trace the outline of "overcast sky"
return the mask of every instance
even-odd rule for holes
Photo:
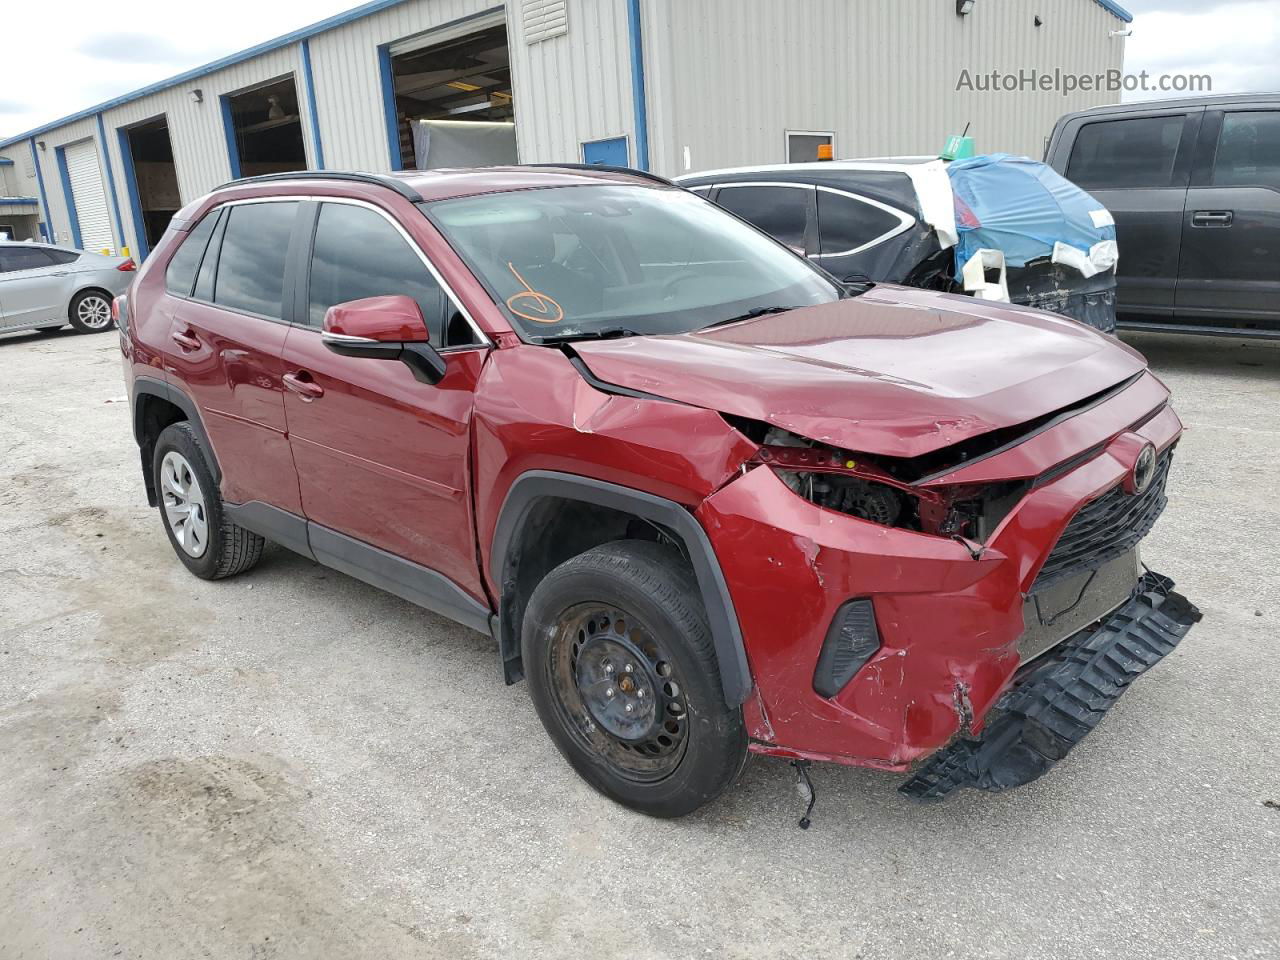
[[[355,6],[358,0],[217,0],[131,0],[126,4],[81,0],[5,0],[0,15],[0,35],[6,38],[0,62],[0,137],[11,136]],[[1280,90],[1280,0],[1119,0],[1135,15],[1134,32],[1127,42],[1126,70],[1135,73],[1144,68],[1154,74],[1191,72],[1211,74],[1214,92]],[[1029,0],[977,0],[981,3],[1033,3]]]

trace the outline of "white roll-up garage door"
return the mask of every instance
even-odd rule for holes
[[[98,253],[103,248],[114,248],[112,231],[95,140],[91,139],[65,147],[65,158],[80,232],[82,249]]]

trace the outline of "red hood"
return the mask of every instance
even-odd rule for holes
[[[574,343],[574,347],[596,377],[608,383],[739,416],[765,421],[811,439],[847,449],[899,457],[915,457],[995,429],[1021,424],[1105,390],[1146,368],[1139,353],[1074,321],[1030,309],[910,288],[879,286],[860,297],[763,317],[697,333]]]

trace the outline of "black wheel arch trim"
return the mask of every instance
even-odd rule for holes
[[[571,474],[536,470],[520,475],[507,492],[495,529],[490,555],[491,569],[499,573],[499,610],[495,632],[505,667],[519,656],[519,630],[512,604],[507,600],[515,586],[515,557],[529,511],[538,501],[548,498],[573,500],[630,513],[666,528],[680,538],[691,561],[708,618],[718,662],[725,701],[731,707],[742,705],[753,686],[752,678],[739,623],[721,567],[704,529],[688,510],[676,502],[632,488]],[[508,683],[520,678],[507,673]]]
[[[134,437],[140,448],[145,447],[143,428],[143,412],[146,405],[139,401],[145,396],[153,396],[165,401],[182,410],[191,427],[196,433],[207,454],[210,468],[217,483],[221,485],[222,473],[213,448],[195,403],[180,389],[163,380],[139,374],[133,382],[132,411]],[[149,475],[150,465],[144,461],[144,474]]]

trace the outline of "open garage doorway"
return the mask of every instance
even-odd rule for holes
[[[308,169],[296,85],[291,75],[236,94],[224,96],[222,100],[233,177],[247,177],[270,173],[303,170]]]
[[[141,249],[133,252],[141,259],[158,242],[173,216],[182,206],[167,119],[161,117],[120,130],[121,146],[131,204]]]
[[[507,32],[502,13],[467,25],[398,42],[383,50],[384,83],[388,85],[389,134],[394,148],[399,147],[399,169],[427,169],[451,166],[483,166],[516,162],[515,117]]]

